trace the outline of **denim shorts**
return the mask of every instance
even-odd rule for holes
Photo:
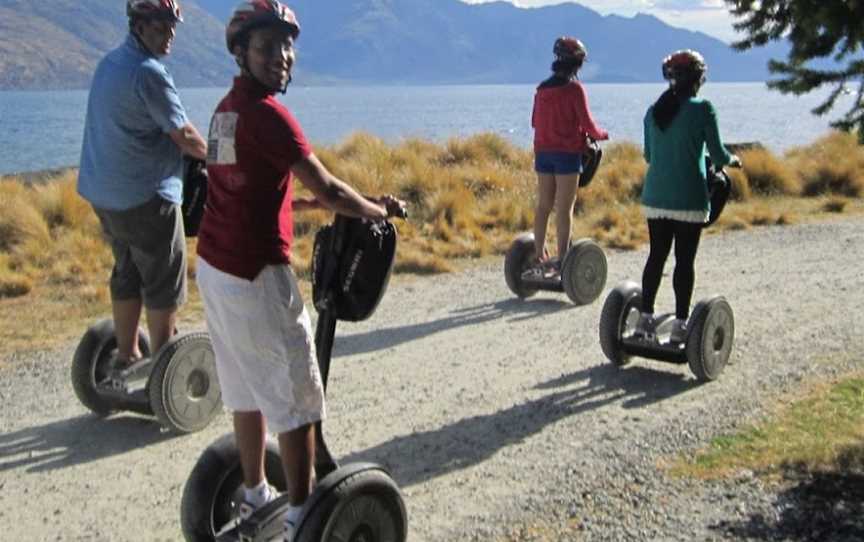
[[[582,172],[582,153],[547,151],[540,151],[535,153],[535,172],[543,174],[578,174]]]

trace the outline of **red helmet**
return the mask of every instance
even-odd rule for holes
[[[664,79],[671,81],[678,80],[697,81],[707,72],[707,66],[703,56],[698,52],[690,49],[677,51],[664,58],[662,65],[662,71]]]
[[[587,56],[587,49],[581,41],[572,37],[560,37],[554,42],[553,52],[557,58],[564,60],[584,60]]]
[[[127,16],[130,18],[141,18],[167,20],[175,22],[183,22],[182,14],[178,0],[127,0],[126,6]]]
[[[277,0],[247,0],[242,2],[236,7],[226,28],[226,42],[229,52],[233,54],[233,48],[239,36],[255,28],[272,25],[282,26],[295,40],[299,35],[300,29],[298,20],[292,10]]]

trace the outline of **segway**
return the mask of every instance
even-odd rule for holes
[[[395,256],[396,229],[389,221],[373,222],[337,215],[333,224],[319,230],[315,240],[312,271],[314,304],[319,313],[315,341],[321,375],[326,390],[337,320],[360,321],[372,315],[386,289]],[[407,512],[398,487],[384,467],[371,463],[355,463],[339,467],[326,447],[320,422],[316,426],[316,452],[315,471],[317,483],[301,513],[294,536],[295,542],[404,542],[407,537]],[[281,536],[283,516],[289,504],[287,495],[283,495],[255,512],[249,520],[239,522],[237,509],[243,498],[241,463],[233,435],[228,434],[215,441],[199,458],[185,486],[181,503],[181,526],[186,541],[268,541]],[[282,492],[286,487],[276,442],[268,438],[265,456],[265,470],[268,482]]]
[[[504,274],[507,285],[514,294],[523,299],[532,296],[539,290],[564,292],[575,305],[591,304],[605,288],[608,267],[606,257],[600,246],[590,239],[579,239],[571,244],[561,263],[560,272],[546,272],[542,269],[533,269],[534,265],[537,260],[533,233],[527,232],[519,235],[512,243],[505,256]],[[580,187],[586,187],[593,179],[602,156],[602,151],[596,142],[591,141],[588,149],[583,156],[584,168],[579,180]]]
[[[654,318],[653,326],[644,333],[636,333],[636,327],[642,307],[642,288],[632,281],[625,281],[614,288],[607,297],[602,309],[599,330],[599,338],[602,351],[613,364],[623,367],[631,361],[631,357],[636,356],[678,364],[687,364],[698,381],[713,381],[719,377],[727,365],[734,339],[734,316],[731,306],[723,296],[718,295],[699,301],[695,306],[686,324],[686,335],[683,341],[672,341],[671,332],[676,315],[672,313],[662,314]],[[708,161],[709,196],[711,200],[711,213],[706,226],[714,223],[722,212],[730,193],[730,180],[722,169],[715,169]]]
[[[144,357],[127,368],[115,368],[117,342],[112,319],[106,319],[89,328],[82,337],[73,357],[71,375],[74,391],[83,405],[96,414],[105,416],[115,411],[127,410],[156,416],[164,426],[177,433],[190,433],[204,428],[222,410],[221,394],[216,376],[214,358],[210,340],[206,333],[199,332],[174,336],[153,356],[147,334],[139,328],[139,348]],[[184,203],[182,210],[187,236],[193,236],[197,233],[206,195],[206,172],[203,161],[188,159],[184,167]]]
[[[112,319],[104,319],[88,329],[79,343],[72,360],[71,377],[74,391],[82,404],[97,415],[106,416],[116,411],[126,410],[148,415],[155,415],[164,426],[176,433],[190,433],[203,429],[221,411],[222,401],[215,370],[215,363],[210,339],[206,333],[196,332],[172,337],[155,355],[151,355],[148,336],[139,328],[139,347],[144,357],[127,368],[116,368],[115,363],[117,344]]]

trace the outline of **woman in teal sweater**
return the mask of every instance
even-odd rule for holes
[[[649,165],[642,193],[643,211],[647,219],[650,239],[650,251],[643,273],[643,310],[637,326],[637,333],[646,334],[652,329],[655,298],[661,281],[663,268],[674,241],[675,245],[675,265],[673,280],[676,302],[676,319],[671,339],[680,342],[686,337],[686,325],[695,279],[694,263],[703,225],[707,222],[710,210],[705,161],[706,148],[716,167],[740,164],[738,158],[725,150],[720,137],[715,110],[711,102],[695,97],[705,80],[706,65],[700,53],[684,49],[666,57],[663,62],[663,76],[671,85],[648,110],[644,119],[644,156]]]

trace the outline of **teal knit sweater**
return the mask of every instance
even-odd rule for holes
[[[649,165],[642,192],[641,204],[655,209],[704,212],[706,217],[710,209],[707,188],[705,161],[706,145],[712,161],[716,166],[721,167],[731,162],[732,156],[724,147],[720,138],[715,108],[708,100],[693,97],[682,103],[677,114],[665,131],[660,130],[653,119],[653,106],[648,109],[644,119],[644,156]]]

